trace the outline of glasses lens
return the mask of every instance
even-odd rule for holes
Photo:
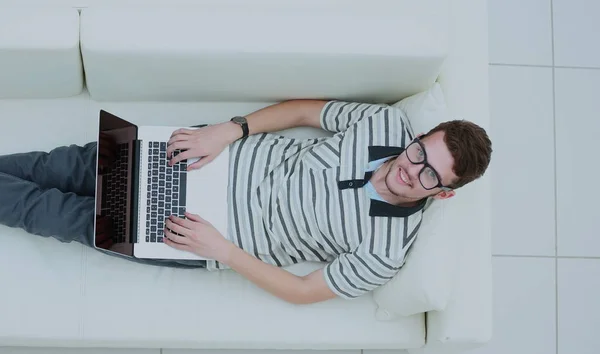
[[[409,146],[407,150],[407,156],[409,160],[413,163],[420,163],[424,162],[425,154],[423,150],[420,145],[416,142],[415,142],[410,145]]]
[[[439,179],[438,179],[436,174],[431,168],[427,167],[421,171],[421,172],[419,176],[421,184],[422,184],[425,189],[432,189],[436,187],[439,183]]]

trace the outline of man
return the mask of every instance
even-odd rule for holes
[[[181,129],[174,132],[168,144],[167,154],[172,164],[184,159],[199,157],[199,161],[189,166],[190,170],[201,168],[230,146],[230,170],[229,235],[222,235],[199,215],[188,213],[186,219],[170,217],[165,221],[165,244],[211,259],[204,265],[210,270],[231,268],[265,290],[282,299],[297,304],[313,303],[337,297],[356,298],[389,281],[401,268],[418,232],[425,206],[429,199],[444,199],[452,197],[457,189],[483,175],[491,159],[491,142],[483,129],[472,123],[464,121],[445,122],[424,135],[415,136],[403,112],[395,107],[334,101],[294,100],[267,107],[245,117],[195,130]],[[93,238],[93,203],[95,144],[89,144],[84,147],[63,147],[48,153],[32,153],[0,157],[0,182],[6,190],[0,210],[0,222],[43,236],[51,236],[67,242],[74,240],[90,245]],[[299,126],[319,127],[336,134],[331,137],[312,139],[292,139],[269,133]],[[327,262],[325,267],[306,276],[295,276],[280,267],[304,261]],[[100,160],[110,159],[110,151],[101,152]],[[186,266],[180,262],[171,262],[165,265]],[[110,229],[100,221],[99,229]],[[143,260],[147,263],[162,264],[156,261]],[[174,150],[184,151],[173,157]]]

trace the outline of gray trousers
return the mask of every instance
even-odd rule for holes
[[[52,237],[62,242],[78,242],[90,247],[94,247],[94,226],[96,175],[96,142],[81,146],[73,145],[59,147],[49,152],[31,152],[0,156],[0,224],[11,227],[24,229],[28,233],[44,237]],[[169,260],[145,260],[132,257],[121,256],[126,259],[145,264],[183,268],[197,268],[206,266],[205,261]],[[116,255],[99,249],[97,250],[112,255]]]

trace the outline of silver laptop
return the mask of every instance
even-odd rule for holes
[[[200,260],[204,259],[192,253],[178,250],[164,244],[165,219],[171,215],[184,218],[186,211],[200,216],[211,223],[222,235],[227,236],[227,205],[229,150],[225,149],[218,157],[198,170],[187,171],[187,167],[199,159],[183,161],[173,166],[169,166],[166,154],[168,141],[173,133],[178,127],[160,126],[138,126],[101,109],[99,116],[99,128],[97,152],[97,163],[96,218],[103,216],[111,220],[112,228],[108,239],[105,231],[95,230],[95,247],[123,255],[145,259],[177,259]],[[100,136],[109,137],[116,146],[116,158],[108,169],[100,169],[101,152],[108,148],[106,141]],[[196,129],[202,126],[197,126],[188,129]]]

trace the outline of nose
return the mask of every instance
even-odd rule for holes
[[[407,172],[411,181],[418,181],[420,170],[421,170],[423,166],[418,164],[410,164],[410,165],[408,168]]]

